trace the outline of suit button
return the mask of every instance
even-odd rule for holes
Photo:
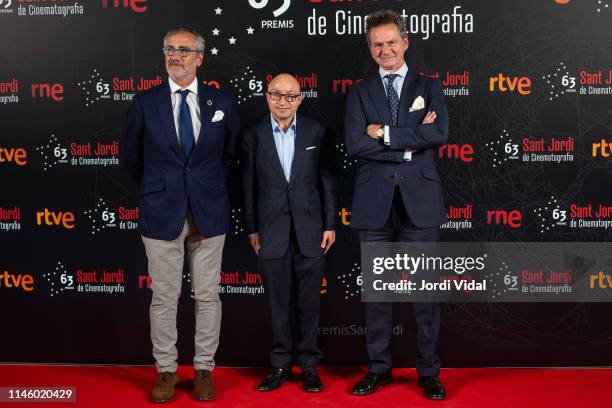
[[[188,166],[184,169],[188,172],[190,172],[190,168]]]
[[[288,192],[293,192],[293,190],[294,189],[290,188],[289,187]]]

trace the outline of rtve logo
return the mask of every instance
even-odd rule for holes
[[[66,229],[74,229],[75,225],[75,217],[74,213],[67,211],[51,211],[46,208],[44,210],[36,212],[36,224],[40,226],[44,225],[51,226],[61,226]]]
[[[601,270],[596,274],[590,274],[590,280],[589,284],[591,289],[594,289],[595,287],[603,289],[608,288],[612,288],[612,277],[608,273],[604,274]]]
[[[592,144],[592,157],[597,157],[598,155],[605,158],[609,157],[612,153],[612,142],[608,142],[604,139],[601,139],[601,141]]]
[[[23,148],[5,148],[0,145],[0,165],[3,163],[14,163],[19,166],[23,166],[27,164],[27,151]]]
[[[64,89],[62,85],[58,83],[56,84],[41,83],[39,84],[31,84],[31,94],[32,98],[50,98],[56,102],[63,101],[64,97],[63,95]]]
[[[277,9],[273,12],[274,17],[278,17],[283,14],[289,9],[291,2],[291,0],[283,0],[283,4]],[[250,6],[256,9],[261,9],[267,6],[268,2],[268,0],[249,0],[249,2]]]
[[[5,270],[0,276],[0,288],[17,288],[27,292],[32,292],[34,289],[34,279],[32,275],[26,274],[12,274]]]
[[[345,226],[349,226],[350,224],[350,219],[351,211],[343,207],[338,213],[339,216],[341,220],[341,223]]]
[[[487,210],[487,224],[506,225],[512,228],[520,228],[522,223],[522,213],[518,210]]]
[[[496,76],[490,77],[489,84],[489,88],[491,92],[499,91],[502,92],[517,92],[522,95],[527,95],[531,93],[531,86],[532,84],[531,79],[525,76],[519,77],[514,77],[506,76],[502,73],[500,73]]]
[[[133,11],[137,13],[143,13],[147,11],[148,7],[146,4],[148,0],[101,0],[103,9],[110,8],[129,8]]]

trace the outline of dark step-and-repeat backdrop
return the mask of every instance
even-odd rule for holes
[[[609,241],[612,221],[612,126],[612,17],[608,0],[475,1],[371,0],[0,0],[0,362],[109,363],[152,364],[148,311],[151,295],[144,251],[138,231],[137,189],[122,167],[122,133],[127,109],[134,95],[163,81],[166,76],[161,48],[166,29],[180,23],[192,25],[206,37],[205,62],[198,79],[235,96],[244,126],[253,125],[267,110],[263,92],[272,74],[286,70],[298,77],[305,99],[300,110],[328,126],[334,139],[336,173],[340,188],[337,243],[327,258],[327,268],[321,290],[322,308],[320,339],[327,364],[358,364],[366,361],[360,292],[359,244],[351,228],[351,195],[356,162],[346,155],[341,132],[346,92],[373,67],[363,33],[364,16],[378,8],[394,8],[407,20],[410,44],[406,59],[413,70],[442,80],[450,115],[450,143],[439,150],[439,161],[449,213],[442,235],[444,241]],[[605,303],[450,303],[444,305],[440,351],[445,366],[563,366],[612,364],[612,305]],[[244,233],[237,177],[232,177],[232,225],[226,241],[222,277],[223,322],[217,364],[243,366],[266,364],[270,343],[270,323],[262,279]],[[397,366],[412,366],[416,352],[411,304],[396,304],[394,355]],[[178,317],[181,364],[189,363],[193,355],[193,302],[186,274]]]

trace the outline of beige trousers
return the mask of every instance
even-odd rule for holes
[[[177,368],[177,329],[176,325],[177,307],[181,291],[185,250],[189,267],[190,278],[195,304],[195,346],[194,369],[214,370],[214,355],[218,347],[222,309],[218,293],[221,263],[225,235],[206,238],[199,235],[191,218],[189,216],[179,237],[172,241],[158,240],[142,236],[148,261],[148,271],[151,278],[151,286],[153,293],[150,309],[151,337],[153,345],[153,354],[158,372],[175,372]]]

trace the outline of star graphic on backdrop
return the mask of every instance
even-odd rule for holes
[[[101,73],[98,72],[97,69],[94,69],[90,77],[82,81],[77,83],[77,84],[85,94],[85,106],[87,107],[102,99],[99,91],[92,94],[96,88],[96,84],[100,83],[104,81]]]
[[[84,211],[91,223],[91,234],[94,235],[109,226],[115,226],[115,224],[110,222],[110,220],[104,220],[104,213],[108,214],[110,210],[107,203],[100,197],[97,204],[95,208]]]
[[[252,35],[254,33],[254,29],[250,26],[246,29],[247,33],[247,34]]]
[[[57,137],[53,133],[46,145],[41,145],[35,148],[37,152],[41,155],[43,166],[43,170],[46,171],[54,166],[59,163],[68,163],[67,157],[62,157],[66,149],[62,149],[62,147]]]
[[[220,51],[214,47],[211,50],[211,54],[214,55],[218,55],[218,51]]]
[[[215,28],[212,30],[213,36],[218,36],[220,32],[220,30],[216,28]]]
[[[237,209],[232,209],[232,217],[231,215],[233,226],[234,224],[234,234],[238,236],[240,232],[244,232],[244,228],[241,221],[242,219],[241,211],[243,211],[239,208]]]
[[[66,268],[59,260],[53,272],[49,273],[45,273],[42,275],[44,279],[45,278],[49,285],[50,293],[51,297],[67,290],[74,290],[74,280],[72,279],[68,280],[64,283],[61,276],[68,276],[68,272]],[[57,288],[55,283],[58,283]],[[58,273],[59,275],[59,281],[58,278]]]
[[[543,75],[542,79],[546,81],[550,93],[549,100],[551,100],[569,92],[575,92],[575,88],[571,88],[570,85],[564,85],[563,81],[559,81],[560,78],[568,78],[570,74],[565,64],[561,61],[555,72],[547,75]],[[555,88],[555,84],[557,84],[557,88]]]
[[[216,7],[218,8],[214,9],[216,15],[221,15],[222,13],[222,9],[220,7]]]
[[[236,43],[236,38],[234,38],[233,35],[230,39],[229,37],[229,42],[231,45],[235,45]]]
[[[540,223],[540,233],[543,234],[551,228],[553,228],[558,225],[564,226],[568,224],[564,219],[558,220],[559,217],[555,218],[555,214],[560,214],[561,207],[559,204],[557,199],[553,196],[551,196],[549,201],[541,207],[532,210],[537,217]]]
[[[254,96],[262,96],[263,83],[261,81],[257,81],[257,77],[254,70],[249,66],[247,66],[244,72],[240,76],[230,80],[230,84],[234,84],[233,85],[237,94],[237,101],[238,105],[250,99]],[[255,88],[250,87],[255,84]],[[256,89],[259,87],[261,89]]]
[[[602,3],[604,2],[600,0],[596,3],[598,3],[598,8],[596,9],[598,13],[602,11],[601,10],[600,6],[602,6],[602,5],[606,8],[607,8],[610,6],[606,3]]]

